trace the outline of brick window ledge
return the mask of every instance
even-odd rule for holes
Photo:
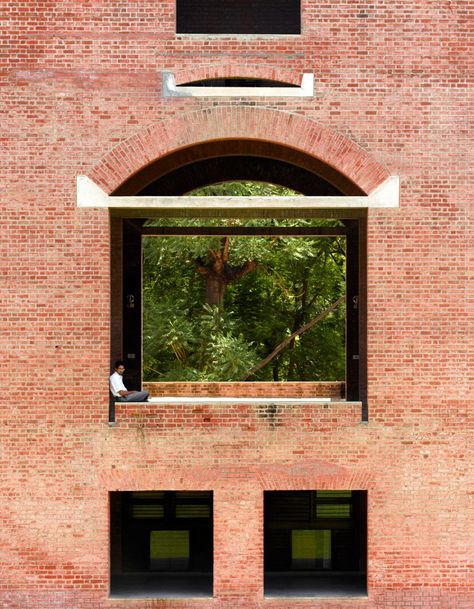
[[[360,424],[362,417],[362,402],[317,397],[291,398],[269,398],[227,397],[223,398],[197,397],[190,398],[168,396],[154,399],[148,402],[116,402],[108,424],[119,429],[148,429],[159,434],[172,434],[174,430],[181,432],[216,431],[227,429],[243,432],[260,432],[282,429],[298,432],[328,431],[345,427],[352,427]]]
[[[161,398],[228,398],[232,400],[239,399],[260,398],[271,401],[275,398],[296,399],[302,398],[311,399],[328,398],[339,401],[345,397],[345,383],[341,381],[297,381],[275,382],[233,382],[144,382],[142,388],[148,391],[152,399]]]

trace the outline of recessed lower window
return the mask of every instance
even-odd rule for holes
[[[339,490],[322,490],[318,491],[267,491],[264,497],[265,545],[265,596],[358,596],[367,594],[366,574],[367,548],[367,493],[363,491]]]
[[[111,566],[111,596],[135,598],[148,597],[162,598],[205,597],[212,596],[213,584],[213,497],[211,491],[141,491],[137,492],[115,492],[110,494]]]

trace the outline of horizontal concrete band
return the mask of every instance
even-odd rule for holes
[[[77,176],[77,206],[84,208],[106,208],[119,211],[140,210],[186,211],[190,213],[202,211],[235,209],[244,211],[249,209],[274,210],[283,210],[288,209],[297,210],[332,209],[337,208],[342,209],[399,208],[399,176],[390,177],[368,195],[362,196],[305,196],[283,197],[224,197],[164,196],[111,196],[106,193],[87,176]]]
[[[316,403],[326,403],[346,405],[351,404],[362,404],[359,402],[350,402],[340,399],[317,397],[291,398],[251,398],[240,397],[236,398],[228,397],[204,397],[155,397],[149,398],[147,404],[188,404],[192,405],[215,404],[250,404],[269,405],[273,404],[296,405]],[[144,404],[144,402],[116,402],[121,405],[134,404]]]

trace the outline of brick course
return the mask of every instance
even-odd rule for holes
[[[143,382],[143,388],[149,391],[151,397],[245,397],[266,398],[270,397],[291,398],[306,398],[323,397],[337,399],[344,397],[345,392],[344,383],[340,382],[231,382],[224,383],[212,382],[190,382],[186,383],[166,382]]]
[[[472,370],[472,203],[471,165],[472,101],[472,7],[469,1],[372,3],[302,0],[302,36],[177,36],[174,31],[174,2],[145,0],[32,0],[3,4],[4,26],[0,35],[0,92],[4,114],[0,144],[2,322],[0,371],[4,397],[0,415],[1,522],[0,531],[0,607],[7,609],[190,609],[286,609],[294,607],[317,609],[471,609],[474,605],[474,546]],[[401,208],[368,212],[368,313],[369,423],[361,423],[357,406],[343,403],[294,405],[274,414],[258,406],[119,406],[116,427],[107,424],[110,329],[110,224],[106,211],[75,208],[75,177],[88,174],[109,193],[158,155],[183,147],[228,137],[267,139],[314,154],[369,192],[391,174],[401,175]],[[214,599],[203,600],[108,600],[108,491],[135,489],[213,490],[215,511]],[[263,489],[368,489],[369,513],[368,598],[263,599],[262,517]],[[161,98],[161,70],[175,71],[178,83],[197,78],[242,75],[298,83],[304,70],[315,72],[315,98],[211,99]]]

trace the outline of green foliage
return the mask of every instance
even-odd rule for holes
[[[229,265],[238,266],[250,260],[257,261],[257,268],[236,281],[227,284],[223,309],[205,303],[205,279],[196,271],[197,259],[208,263],[211,259],[210,251],[221,248],[221,237],[150,237],[144,239],[144,380],[222,381],[241,380],[257,364],[266,357],[286,338],[317,315],[345,292],[345,240],[341,238],[275,237],[237,237],[230,238]],[[345,312],[343,304],[308,331],[299,336],[279,355],[248,380],[342,380],[345,373]],[[295,195],[293,191],[267,184],[233,183],[204,187],[192,194],[208,195]],[[245,225],[295,226],[295,221],[255,220]],[[203,225],[202,220],[185,219],[172,224]],[[316,226],[327,221],[298,221],[297,226]],[[220,225],[243,225],[243,220],[220,221]]]
[[[200,307],[196,307],[193,313],[185,307],[183,302],[179,302],[172,313],[173,303],[172,299],[161,302],[161,307],[153,307],[149,301],[145,309],[144,329],[146,380],[175,381],[179,380],[194,381],[214,381],[240,379],[256,362],[256,356],[251,344],[238,331],[238,325],[231,314],[205,304]]]
[[[300,194],[293,190],[282,186],[264,182],[240,181],[231,181],[227,182],[217,183],[202,187],[192,191],[188,194],[196,196],[295,196]]]

